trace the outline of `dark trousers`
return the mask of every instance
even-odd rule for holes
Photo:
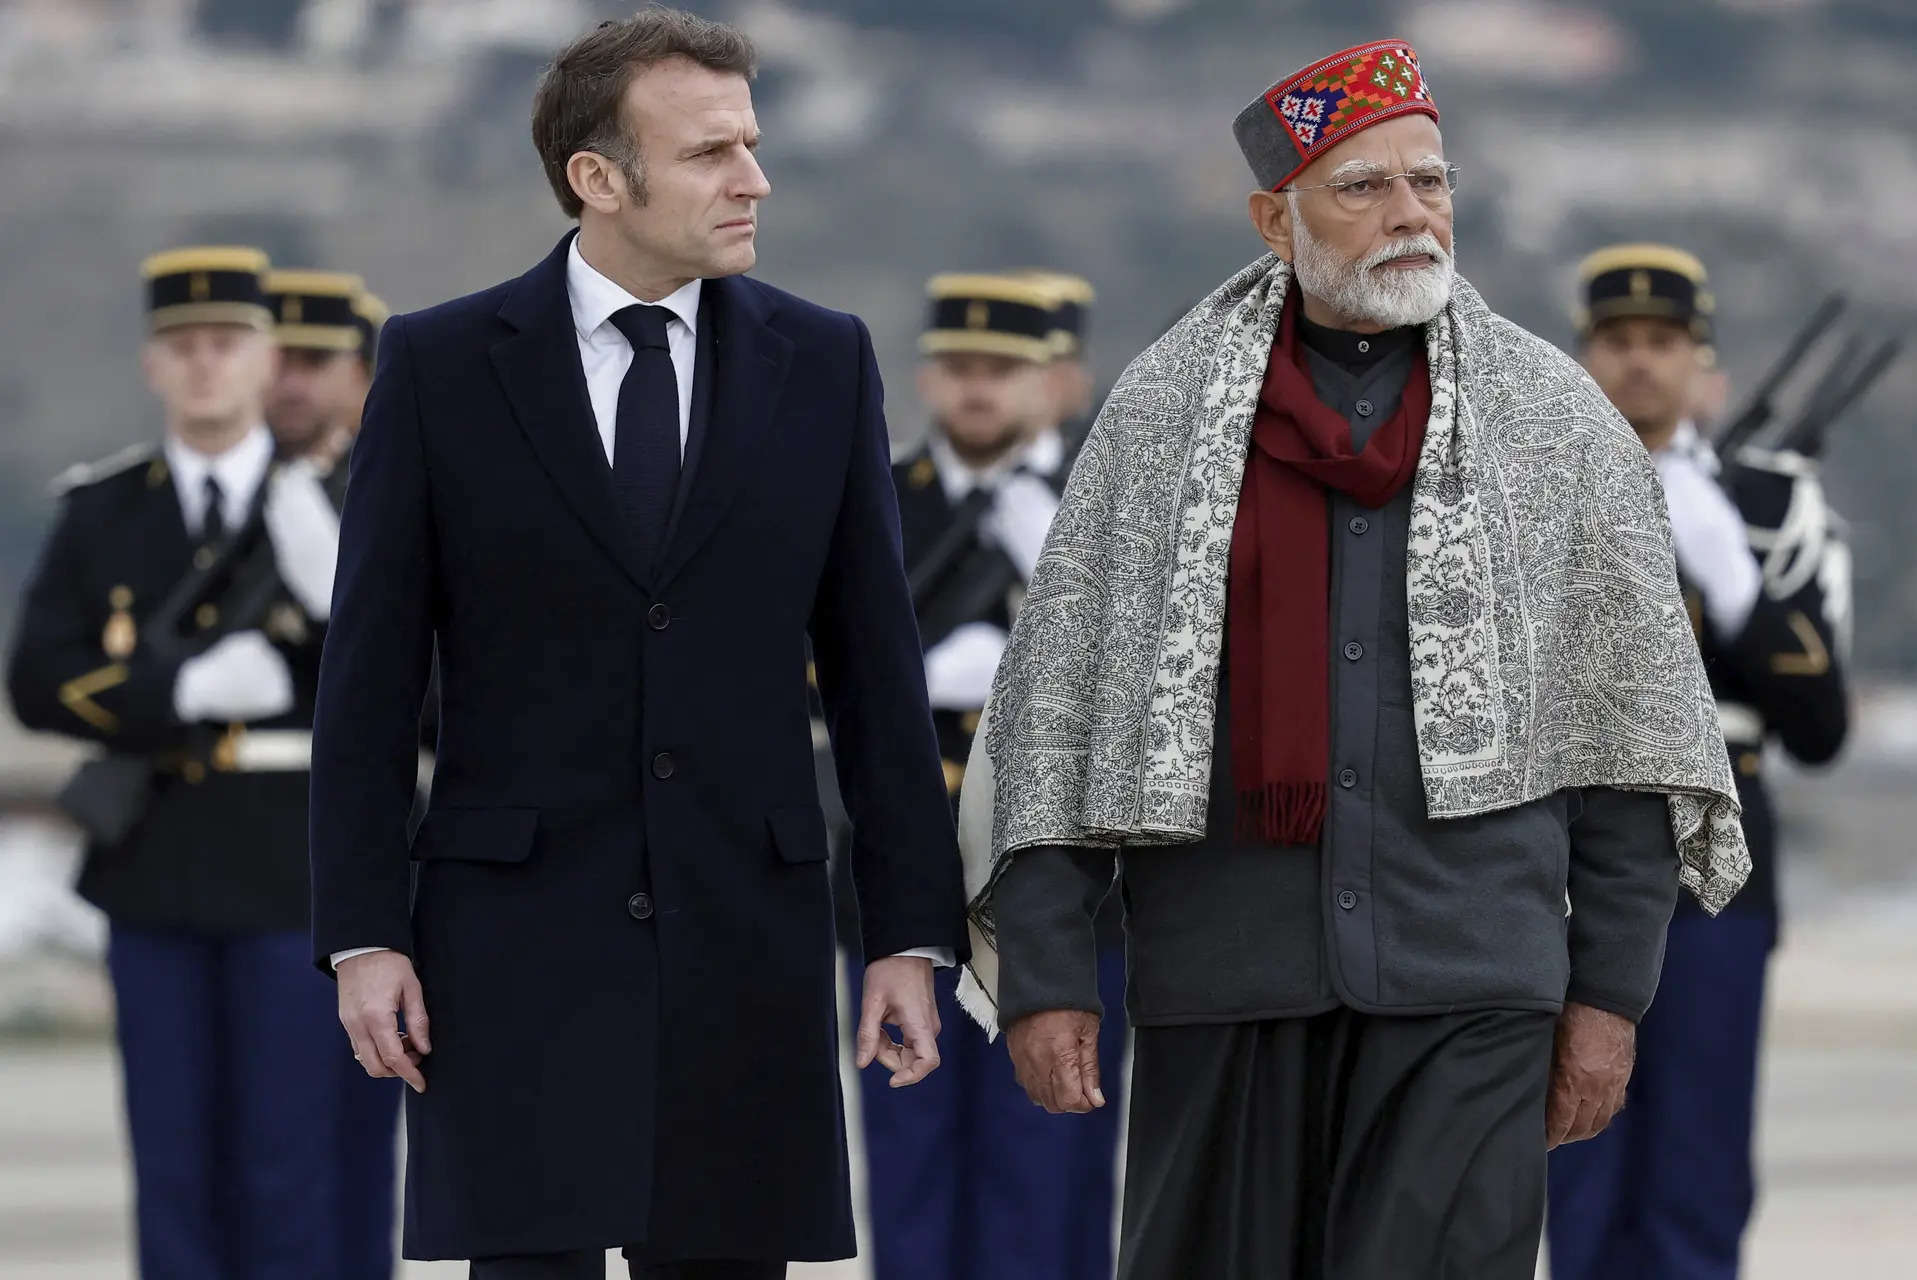
[[[604,1250],[583,1250],[554,1254],[473,1260],[469,1270],[470,1280],[604,1280],[607,1274]],[[657,1263],[629,1260],[628,1271],[633,1280],[778,1280],[786,1274],[785,1262],[710,1260]]]
[[[1108,1012],[1101,1028],[1100,1065],[1109,1105],[1088,1115],[1052,1116],[1032,1104],[1016,1081],[1004,1042],[991,1042],[956,1002],[957,969],[943,969],[935,975],[941,1022],[941,1066],[926,1081],[905,1090],[890,1089],[887,1072],[876,1066],[861,1073],[860,1086],[871,1214],[870,1248],[876,1280],[1110,1280],[1117,1134],[1126,1028],[1123,1011],[1124,959],[1122,947],[1105,947],[1099,957],[1101,994]]]
[[[1626,1107],[1598,1139],[1559,1148],[1550,1156],[1549,1244],[1552,1280],[1734,1280],[1755,1195],[1752,1135],[1766,969],[1776,934],[1776,919],[1767,913],[1729,911],[1715,920],[1681,907],[1672,925],[1656,1001],[1639,1027],[1637,1062]]]
[[[390,1273],[394,1094],[382,1089],[387,1124],[377,1144],[350,1140],[345,1069],[354,1065],[337,1020],[335,989],[313,966],[305,933],[217,937],[112,925],[108,958],[114,989],[135,1180],[140,1273],[146,1280],[352,1280]],[[347,1229],[341,1193],[349,1173],[341,1156],[351,1148],[359,1171],[380,1176],[372,1150],[384,1153],[383,1208],[362,1202],[353,1232]]]
[[[1543,1222],[1545,1191],[1544,1115],[1556,1017],[1546,1012],[1490,1011],[1429,1017],[1371,1017],[1343,1009],[1311,1017],[1225,1024],[1138,1028],[1136,1037],[1120,1278],[1132,1280],[1532,1280]]]

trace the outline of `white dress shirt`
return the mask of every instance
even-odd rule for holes
[[[614,461],[617,403],[620,387],[635,355],[629,341],[610,319],[616,311],[643,302],[585,261],[576,235],[568,249],[567,282],[574,329],[594,418],[609,464]],[[694,280],[655,304],[673,313],[667,322],[667,339],[677,385],[682,456],[688,438],[696,362],[698,316],[703,280]],[[931,960],[936,967],[951,967],[957,960],[951,947],[913,948],[900,955]],[[345,950],[330,956],[335,969],[344,960],[386,948],[371,947]]]
[[[273,438],[264,424],[258,424],[224,453],[211,456],[198,452],[169,433],[163,449],[189,535],[197,538],[206,518],[206,481],[210,475],[220,485],[223,525],[230,534],[244,525],[259,487],[270,468],[275,448]]]
[[[586,262],[575,237],[568,251],[567,280],[574,330],[593,413],[609,464],[614,458],[617,396],[635,355],[628,339],[611,321],[613,313],[643,302]],[[697,346],[697,328],[703,281],[696,279],[654,304],[672,312],[665,329],[677,386],[682,458],[689,432]]]

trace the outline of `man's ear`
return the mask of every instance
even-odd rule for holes
[[[611,161],[595,152],[581,150],[568,159],[565,172],[572,190],[584,205],[602,214],[616,214],[627,194],[623,177]]]
[[[1267,246],[1280,258],[1288,262],[1293,261],[1293,215],[1289,197],[1279,192],[1259,190],[1251,193],[1248,202],[1248,213],[1254,229]]]

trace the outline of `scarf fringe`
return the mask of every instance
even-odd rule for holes
[[[1277,845],[1317,845],[1328,800],[1328,789],[1325,783],[1291,783],[1270,783],[1237,795],[1236,836],[1242,842],[1260,841]]]

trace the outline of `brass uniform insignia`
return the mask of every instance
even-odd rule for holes
[[[129,611],[133,600],[133,592],[127,586],[116,586],[109,594],[109,602],[113,610],[102,632],[101,645],[105,655],[117,661],[129,657],[136,647],[138,636],[136,624]]]

